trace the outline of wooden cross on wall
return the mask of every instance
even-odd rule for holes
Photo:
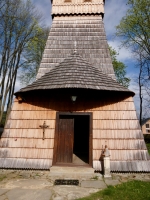
[[[43,141],[45,138],[45,129],[49,127],[48,125],[47,127],[45,120],[43,124],[43,125],[38,126],[43,129]]]

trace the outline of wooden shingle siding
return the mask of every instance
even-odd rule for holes
[[[142,140],[144,139],[139,140],[135,139],[112,139],[114,140],[105,138],[103,139],[93,139],[93,148],[96,149],[100,149],[100,146],[102,150],[102,145],[104,145],[106,141],[110,149],[115,150],[134,149],[132,150],[145,149],[146,151],[146,146],[144,141]]]
[[[100,120],[102,121],[98,120],[93,120],[93,129],[104,130],[125,130],[136,129],[140,128],[139,123],[139,121],[137,120]]]
[[[56,111],[48,110],[45,106],[49,106],[49,102],[39,103],[35,101],[31,101],[20,104],[15,99],[14,104],[5,128],[4,132],[0,141],[0,148],[1,146],[0,155],[0,167],[3,168],[39,169],[49,169],[52,164],[53,153],[54,143],[54,131],[55,125]],[[44,120],[49,126],[45,133],[45,138],[43,141],[43,130],[38,126],[43,124]]]
[[[34,139],[36,138],[17,138],[17,141],[16,139],[15,141],[16,138],[12,139],[11,141],[7,140],[7,142],[5,138],[2,138],[0,142],[0,147],[4,148],[8,147],[9,148],[36,148],[41,149],[45,148],[48,149],[52,149],[54,146],[54,140],[51,139],[53,138],[47,139],[47,138],[44,140],[40,140],[43,138]]]
[[[8,128],[13,129],[15,128],[20,129],[25,129],[29,128],[30,129],[35,129],[40,127],[38,126],[43,124],[43,120],[8,120],[6,125],[5,128],[8,129]],[[55,127],[55,120],[46,120],[46,123],[49,124],[49,128],[52,129],[56,128]]]
[[[38,129],[18,129],[14,128],[16,129],[5,129],[3,133],[2,138],[7,138],[10,134],[11,131],[11,137],[14,138],[30,138],[28,139],[32,138],[39,139],[37,138],[41,139],[43,138],[43,134],[40,128]],[[54,129],[48,129],[47,128],[48,132],[46,130],[45,134],[45,138],[47,139],[51,139],[49,138],[53,139],[54,137]]]
[[[52,97],[40,97],[38,101],[36,97],[27,97],[27,101],[20,104],[16,99],[15,101],[4,132],[0,141],[0,168],[17,168],[48,169],[52,166],[54,142],[55,135],[56,113],[57,111],[66,112],[69,110],[72,112],[93,112],[93,139],[92,144],[93,148],[92,152],[93,156],[93,169],[102,171],[101,153],[106,143],[110,149],[111,159],[111,171],[133,171],[131,170],[140,171],[150,171],[148,167],[150,163],[150,159],[136,115],[132,97],[122,97],[113,95],[110,101],[109,95],[104,98],[99,98],[91,97],[91,99],[81,98],[83,99],[78,98],[76,103],[73,106],[70,99],[66,100],[65,97],[61,98]],[[44,120],[49,127],[45,132],[45,138],[43,141],[43,132],[39,125],[43,125]]]
[[[9,119],[14,120],[21,119],[19,120],[23,119],[26,120],[24,119],[28,120],[32,119],[32,120],[36,119],[37,120],[47,120],[45,119],[54,120],[56,117],[56,112],[50,111],[40,111],[40,110],[38,111],[34,110],[36,111],[31,110],[33,111],[18,111],[17,113],[14,111],[12,111],[10,116]]]
[[[94,129],[93,132],[93,138],[98,139],[124,139],[124,138],[127,139],[143,139],[143,135],[141,134],[141,130],[137,129],[138,130],[132,129],[134,130],[99,130]]]
[[[0,166],[2,168],[6,168],[7,170],[7,168],[11,169],[9,168],[18,169],[48,169],[52,164],[52,160],[48,159],[25,159],[21,158],[17,159],[11,158],[4,159],[6,158],[2,158],[0,161],[1,161]]]
[[[7,158],[5,157],[12,158],[18,158],[35,159],[52,159],[53,155],[53,150],[51,149],[43,149],[27,148],[2,148],[0,152],[0,157],[3,158]]]
[[[115,78],[109,50],[106,38],[103,21],[101,16],[68,16],[64,17],[62,16],[60,17],[56,17],[53,19],[53,23],[51,28],[44,52],[43,57],[38,73],[37,78],[39,78],[54,67],[60,63],[71,54],[73,53],[75,47],[74,45],[76,41],[77,52],[94,66],[101,70],[102,72],[111,76]]]
[[[148,172],[150,171],[149,167],[150,165],[150,161],[144,162],[146,161],[121,161],[123,162],[118,161],[115,161],[111,162],[111,170],[114,172],[141,172],[148,171]]]
[[[120,110],[116,112],[111,110],[110,111],[106,110],[104,111],[93,111],[93,120],[121,120],[119,119],[124,120],[129,120],[134,119],[132,120],[137,120],[136,114],[134,110],[132,111],[123,111],[125,110],[120,111]]]

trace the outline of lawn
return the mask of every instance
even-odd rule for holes
[[[150,155],[150,143],[146,143],[147,148]]]
[[[150,134],[148,134],[146,135],[145,133],[144,137],[145,141],[149,154],[150,154]]]
[[[150,182],[134,181],[128,181],[130,182],[123,183],[119,185],[115,186],[108,186],[108,188],[100,191],[91,195],[91,196],[83,198],[77,199],[80,200],[150,200]]]

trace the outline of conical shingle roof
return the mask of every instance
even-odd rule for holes
[[[98,69],[92,66],[89,62],[84,59],[78,54],[75,52],[67,58],[61,63],[57,66],[52,69],[47,73],[37,80],[36,81],[17,92],[15,94],[29,91],[40,90],[58,89],[71,88],[89,89],[96,90],[117,91],[129,92],[134,93],[129,90],[121,85],[110,77],[102,72]]]
[[[89,62],[95,67],[102,71],[104,73],[114,78],[114,72],[109,49],[107,42],[103,21],[101,15],[79,15],[81,16],[76,15],[72,16],[54,17],[47,42],[43,53],[43,57],[38,71],[37,78],[39,78],[56,66],[69,56],[74,49],[74,44],[76,43],[77,52],[85,59]],[[89,3],[85,2],[86,6]],[[84,2],[82,1],[81,5]],[[92,8],[92,5],[89,6]]]

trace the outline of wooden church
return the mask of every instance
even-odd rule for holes
[[[27,169],[49,169],[53,166],[78,166],[94,168],[95,170],[102,171],[102,152],[106,144],[110,150],[111,172],[150,172],[150,159],[137,118],[133,100],[134,93],[125,88],[116,82],[111,59],[104,29],[103,19],[104,15],[104,0],[53,0],[52,11],[53,21],[37,77],[36,81],[26,87],[15,93],[16,98],[14,101],[11,112],[0,141],[0,168]]]

